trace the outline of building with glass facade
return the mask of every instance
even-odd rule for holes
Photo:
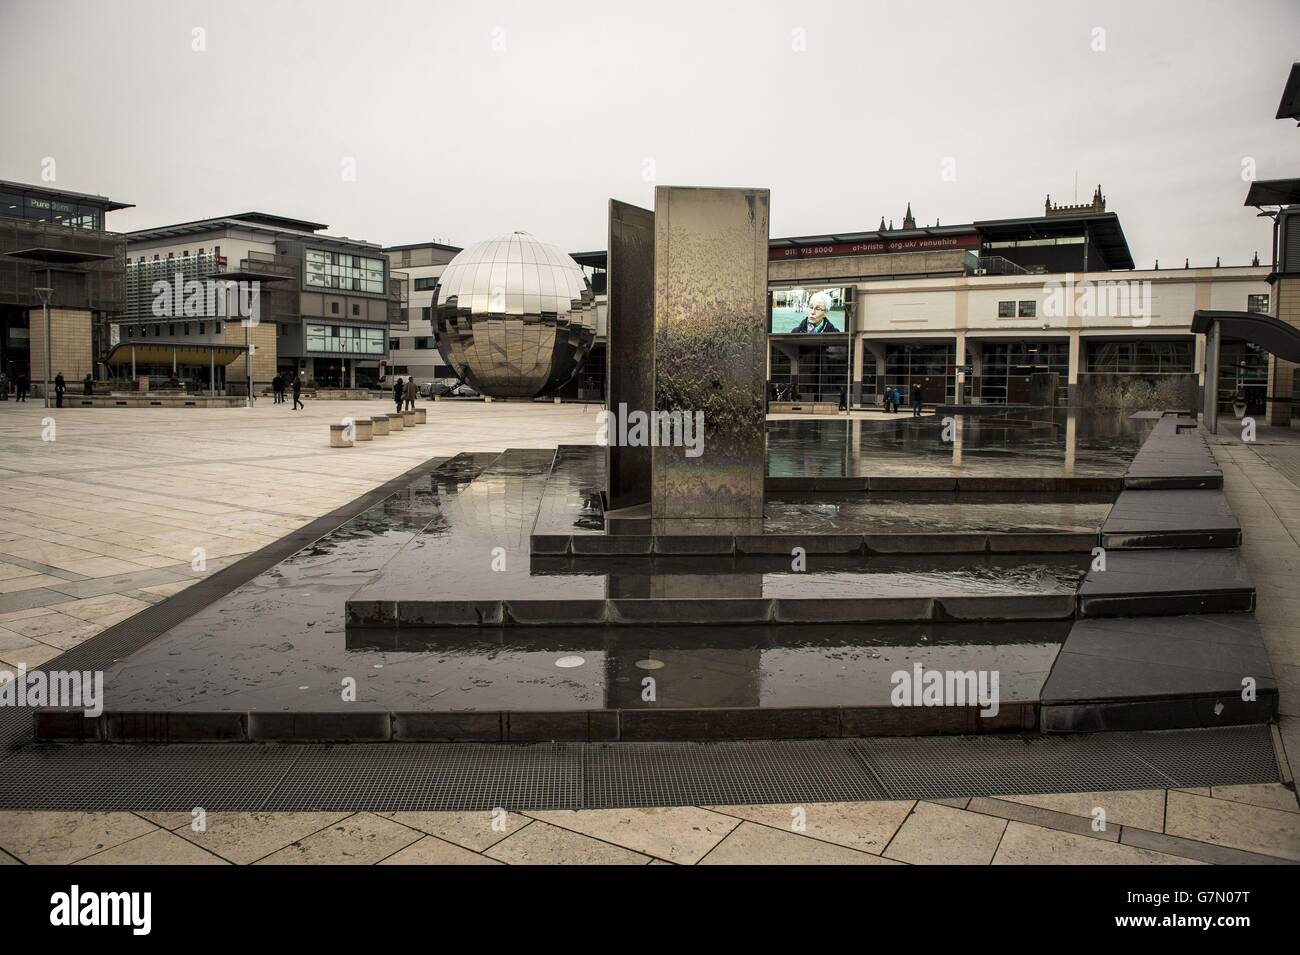
[[[379,246],[359,240],[326,236],[324,224],[255,212],[135,231],[127,235],[127,294],[130,307],[118,325],[116,340],[143,339],[170,341],[179,336],[195,343],[250,345],[254,387],[267,385],[276,373],[322,387],[360,388],[377,386],[386,370],[390,327],[405,322],[405,276],[391,273],[387,256]],[[205,302],[202,315],[184,315],[191,321],[176,321],[174,316],[159,316],[159,288],[203,286],[233,274],[243,275],[246,284],[256,283],[260,311],[255,323],[236,313],[232,322],[230,295],[218,296],[215,305]],[[242,357],[227,371],[231,386],[247,377]]]
[[[125,309],[124,273],[127,241],[122,235],[104,231],[107,213],[132,206],[100,196],[72,192],[43,185],[0,181],[0,370],[11,385],[21,375],[28,377],[37,393],[46,371],[44,316],[38,288],[50,287],[51,320],[49,339],[51,376],[62,370],[66,379],[80,381],[88,372],[98,379],[109,346],[111,324]]]

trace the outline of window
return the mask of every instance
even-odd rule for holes
[[[1014,318],[1016,315],[1016,301],[999,301],[997,316],[1000,318]]]
[[[221,322],[217,320],[214,324],[214,334],[221,334]]]
[[[352,306],[352,315],[355,317],[359,316],[360,314],[359,304],[354,303]]]
[[[384,354],[385,332],[384,327],[366,328],[351,326],[304,324],[305,350],[309,352],[329,352],[360,355],[380,355]]]
[[[339,310],[339,303],[335,302],[331,302],[330,305],[332,314],[338,314]]]
[[[175,329],[175,324],[168,324],[168,335],[173,336],[176,334]]]
[[[1270,297],[1268,293],[1262,294],[1252,294],[1247,296],[1247,310],[1253,312],[1265,314],[1270,314]]]
[[[1189,373],[1194,370],[1194,351],[1192,341],[1187,339],[1174,339],[1164,340],[1148,340],[1087,343],[1084,367],[1090,373],[1102,372],[1116,374],[1154,374]]]
[[[385,263],[383,259],[322,250],[308,249],[305,254],[304,265],[304,283],[306,287],[336,289],[367,294],[381,295],[385,293]]]
[[[206,323],[200,322],[198,325],[198,334],[203,336],[206,332]]]
[[[438,283],[438,278],[416,278],[414,281],[414,291],[434,290]]]
[[[190,323],[184,323],[183,328],[183,332],[186,336],[190,335]]]
[[[1031,318],[1036,317],[1036,301],[1032,300],[1021,300],[1018,304],[1018,316],[1022,318]]]
[[[390,351],[400,350],[400,340],[395,338],[389,340],[388,346]]]
[[[414,340],[414,347],[418,350],[430,350],[433,346],[433,340],[428,337],[416,337]]]

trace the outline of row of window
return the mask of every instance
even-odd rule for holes
[[[48,222],[58,225],[87,230],[100,230],[102,221],[102,210],[99,206],[57,201],[51,199],[6,193],[0,193],[0,214],[8,217]]]
[[[197,335],[206,335],[207,322],[187,323],[167,323],[167,335],[172,336],[177,335],[177,327],[182,329],[181,334],[186,336],[191,335],[191,327],[197,328]],[[139,327],[141,339],[149,337],[151,328],[153,337],[159,337],[163,335],[163,324],[137,326],[133,325],[125,325],[126,338],[135,338],[135,329]],[[220,334],[222,325],[221,321],[214,321],[213,326],[213,334]]]
[[[147,263],[147,257],[142,255],[133,263],[128,259],[127,265],[143,265]],[[203,258],[207,255],[203,248],[198,248],[195,254],[195,258]],[[214,246],[211,255],[215,258],[220,258],[220,246]],[[166,254],[166,260],[171,260],[177,257],[173,251]],[[189,258],[190,254],[188,250],[182,250],[180,258]],[[156,262],[160,261],[160,254],[154,254],[151,261]]]
[[[997,318],[1032,318],[1037,317],[1036,312],[1037,301],[1033,300],[1004,300],[998,302],[997,313]],[[1268,314],[1270,307],[1270,298],[1268,293],[1262,294],[1252,294],[1247,296],[1247,311]]]
[[[1037,302],[1033,300],[1021,300],[1017,301],[999,301],[997,313],[998,318],[1035,318]]]
[[[330,352],[353,354],[383,355],[386,338],[384,328],[362,328],[350,326],[304,324],[305,348],[307,352]]]
[[[305,254],[304,282],[307,287],[378,294],[385,293],[385,264],[384,259],[322,250],[308,249]]]
[[[437,348],[437,341],[435,336],[417,336],[405,339],[394,338],[389,340],[389,349],[395,351],[404,348],[412,348],[416,350],[432,350]]]

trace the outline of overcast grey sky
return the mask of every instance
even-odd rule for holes
[[[1290,63],[1300,56],[1300,4],[1292,0],[1070,2],[728,2],[657,0],[652,3],[207,0],[0,0],[0,178],[40,183],[43,159],[53,157],[59,186],[137,204],[110,217],[109,227],[121,231],[254,209],[329,223],[331,232],[391,245],[441,238],[458,245],[519,228],[571,251],[604,248],[608,197],[652,205],[654,184],[761,186],[771,188],[773,236],[873,229],[883,215],[899,224],[909,199],[920,223],[1038,215],[1045,198],[1086,201],[1100,182],[1140,264],[1240,264],[1269,254],[1269,226],[1244,207],[1243,160],[1254,159],[1260,179],[1300,175],[1300,129],[1273,118]]]

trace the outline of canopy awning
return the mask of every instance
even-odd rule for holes
[[[1205,334],[1209,332],[1211,325],[1218,324],[1225,338],[1245,340],[1261,347],[1274,356],[1290,362],[1300,362],[1300,330],[1271,316],[1262,313],[1213,310],[1198,310],[1194,312],[1191,328],[1194,333]]]
[[[128,341],[121,342],[113,348],[106,359],[106,364],[124,364],[134,361],[144,364],[171,364],[202,365],[206,366],[212,364],[227,366],[241,356],[247,350],[244,345],[157,341]]]

